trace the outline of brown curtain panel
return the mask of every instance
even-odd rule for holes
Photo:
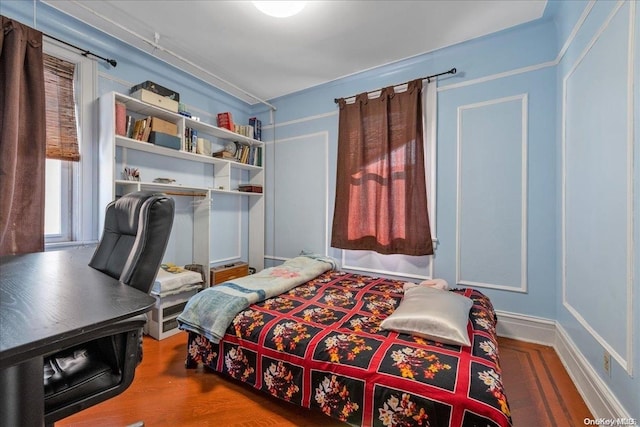
[[[384,88],[378,98],[370,99],[366,93],[357,95],[354,104],[347,104],[344,99],[340,100],[336,194],[332,233],[332,247],[354,250],[369,250],[384,254],[427,255],[434,254],[427,208],[422,121],[421,80],[409,82],[406,92],[395,93],[393,87]]]
[[[0,15],[2,30],[0,38],[0,255],[44,251],[44,201],[45,167],[45,102],[42,41],[43,33]]]

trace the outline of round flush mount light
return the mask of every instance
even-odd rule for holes
[[[305,7],[306,1],[253,1],[254,6],[262,12],[270,16],[281,18],[290,17],[300,12]]]

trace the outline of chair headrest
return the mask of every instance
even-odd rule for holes
[[[141,191],[127,194],[107,206],[103,235],[89,265],[119,280],[123,283],[138,288],[147,294],[151,289],[166,249],[173,223],[175,207],[173,199],[163,194],[146,191]]]

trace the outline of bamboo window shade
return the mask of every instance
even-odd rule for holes
[[[45,97],[46,107],[46,158],[62,160],[79,161],[80,157],[78,142],[77,124],[75,111],[74,84],[75,64],[49,55],[44,54]]]

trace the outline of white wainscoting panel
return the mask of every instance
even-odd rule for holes
[[[275,157],[273,168],[274,179],[273,198],[276,212],[274,228],[274,251],[271,257],[288,258],[296,256],[303,250],[326,254],[328,250],[327,224],[328,214],[328,132],[324,131],[282,139],[278,139],[274,145]]]
[[[456,271],[456,284],[521,292],[527,292],[527,156],[528,134],[528,94],[522,94],[458,107],[457,166]]]
[[[636,4],[619,2],[565,76],[563,80],[562,128],[562,301],[564,306],[577,320],[630,375],[632,370],[633,330],[633,274],[634,266],[633,243],[633,97],[633,12]]]
[[[243,220],[242,207],[242,202],[246,203],[247,196],[233,195],[217,195],[213,193],[210,223],[211,230],[210,251],[211,263],[218,263],[241,259],[242,257],[242,242],[244,241],[242,235],[242,224]]]

